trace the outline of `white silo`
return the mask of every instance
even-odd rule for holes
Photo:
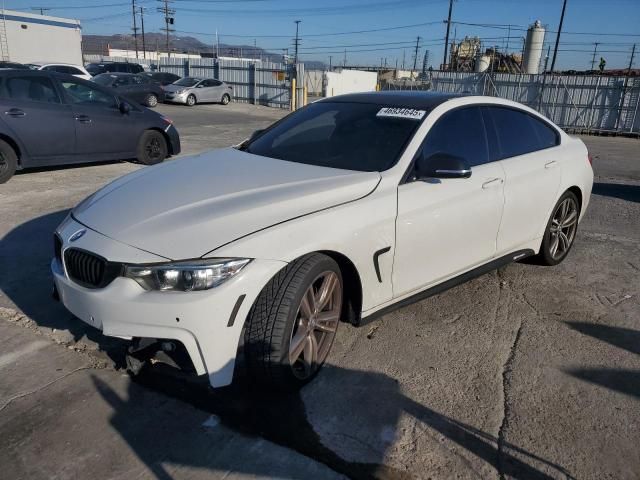
[[[475,72],[484,72],[488,70],[491,62],[491,57],[479,51],[476,57],[475,68]]]
[[[531,25],[527,31],[522,69],[524,73],[533,74],[538,74],[539,72],[541,58],[543,49],[545,30],[540,21],[536,20],[533,25]]]

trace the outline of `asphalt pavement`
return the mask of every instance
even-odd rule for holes
[[[107,338],[75,318],[50,298],[51,233],[72,206],[105,183],[141,166],[125,162],[24,172],[0,187],[0,470],[8,479],[81,478],[236,479],[255,478],[417,478],[553,478],[640,478],[640,151],[640,140],[614,137],[582,137],[593,155],[596,178],[591,203],[570,256],[558,267],[514,264],[384,317],[362,328],[341,325],[328,363],[318,377],[297,395],[277,396],[253,386],[241,374],[234,386],[210,392],[202,383],[186,381],[160,363],[133,381],[123,370],[124,341]],[[158,109],[173,119],[181,133],[184,155],[234,144],[286,113],[274,108],[233,105],[162,106]]]

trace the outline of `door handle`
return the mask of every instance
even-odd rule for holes
[[[557,165],[557,161],[550,161],[545,164],[545,167],[546,169],[553,168]]]
[[[19,109],[15,108],[8,109],[10,110],[3,112],[7,115],[14,117],[22,117],[26,116],[26,113],[23,111]]]
[[[91,119],[89,116],[85,115],[79,115],[75,117],[75,121],[76,120],[81,123],[91,123]]]
[[[498,186],[502,184],[504,179],[500,178],[494,178],[492,179],[487,181],[482,184],[482,188],[485,189]]]

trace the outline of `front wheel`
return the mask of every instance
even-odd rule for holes
[[[158,102],[158,98],[155,94],[151,93],[145,98],[145,105],[148,107],[153,108],[157,106]]]
[[[555,206],[546,228],[538,258],[545,265],[556,265],[563,261],[569,252],[575,239],[580,211],[578,199],[574,193],[568,191],[564,193]]]
[[[17,166],[18,159],[15,150],[6,142],[0,139],[0,184],[7,182],[15,173]]]
[[[194,106],[196,103],[196,99],[195,95],[191,94],[187,97],[186,101],[186,105],[192,107],[190,106]]]
[[[166,141],[162,133],[154,130],[147,130],[142,135],[139,141],[137,151],[137,160],[146,165],[153,165],[162,162],[168,155],[168,149]]]
[[[262,291],[250,311],[246,322],[244,340],[244,350],[250,375],[256,380],[273,387],[287,389],[297,389],[309,382],[318,372],[328,356],[334,340],[340,319],[343,299],[343,286],[341,272],[335,261],[326,255],[315,253],[303,257],[291,263],[272,278]]]

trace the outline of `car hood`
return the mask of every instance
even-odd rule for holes
[[[189,87],[172,84],[168,84],[163,87],[165,91],[170,92],[175,92],[179,90],[190,90],[195,87]]]
[[[174,260],[200,257],[217,248],[241,237],[285,221],[366,196],[376,188],[380,180],[379,172],[359,172],[308,165],[257,156],[231,148],[227,148],[144,168],[118,179],[89,197],[74,209],[73,215],[82,224],[104,235],[137,248]]]

